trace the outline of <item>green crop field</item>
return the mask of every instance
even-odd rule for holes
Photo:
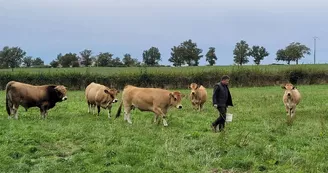
[[[252,70],[261,70],[271,72],[275,72],[281,70],[297,68],[302,68],[312,70],[324,70],[328,69],[328,64],[315,64],[317,65],[309,64],[301,64],[299,65],[262,65],[258,66],[254,65],[245,65],[241,67],[237,66],[211,66],[189,67],[147,67],[148,72],[153,73],[157,72],[164,73],[170,73],[174,72],[183,73],[192,73],[192,72],[196,73],[200,71],[206,72],[216,70],[223,70],[230,71],[234,69],[242,68]],[[48,73],[65,72],[70,73],[68,72],[89,73],[99,73],[103,74],[116,73],[138,73],[144,67],[88,67],[90,68],[84,67],[79,67],[77,68],[18,68],[14,69],[14,72],[19,72],[42,73]],[[11,69],[0,69],[0,72],[11,72]]]
[[[328,172],[328,159],[327,106],[328,91],[325,85],[302,86],[298,86],[303,98],[296,111],[296,118],[292,126],[287,126],[285,110],[282,101],[283,90],[279,87],[239,88],[230,88],[235,106],[227,111],[233,114],[233,121],[226,125],[225,133],[213,133],[210,128],[210,124],[217,116],[217,111],[211,106],[212,88],[208,89],[209,98],[204,110],[200,113],[192,109],[191,104],[186,97],[183,101],[184,108],[180,110],[173,108],[169,110],[168,117],[169,126],[164,128],[162,124],[153,124],[153,113],[136,111],[132,112],[132,125],[123,121],[123,114],[118,119],[114,119],[118,104],[114,104],[112,118],[108,120],[106,111],[102,110],[100,117],[88,113],[83,91],[68,91],[68,101],[57,104],[55,108],[51,109],[46,120],[40,120],[39,109],[31,108],[26,113],[23,108],[19,108],[20,120],[8,119],[5,110],[5,96],[3,91],[0,92],[1,100],[0,105],[1,109],[0,116],[0,172],[114,172],[140,172],[144,173],[153,172],[211,172],[215,171],[230,172]],[[187,95],[189,90],[180,90]]]

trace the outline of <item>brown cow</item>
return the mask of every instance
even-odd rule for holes
[[[44,118],[48,115],[47,111],[55,106],[57,102],[61,102],[67,99],[66,93],[67,91],[64,85],[45,85],[37,86],[18,82],[14,81],[9,81],[6,86],[6,108],[8,115],[9,119],[14,113],[15,119],[18,119],[18,109],[19,105],[23,106],[26,110],[31,107],[36,107],[40,108],[42,118]]]
[[[189,87],[191,90],[190,96],[191,102],[194,108],[198,109],[200,112],[203,107],[203,106],[207,99],[207,93],[206,88],[201,85],[197,85],[196,83],[191,83]]]
[[[100,107],[102,107],[104,109],[108,109],[108,118],[110,118],[112,103],[114,103],[118,102],[118,98],[117,100],[116,97],[119,92],[119,91],[115,89],[111,89],[103,85],[96,83],[92,82],[87,86],[85,91],[85,95],[88,105],[88,113],[90,113],[90,109],[92,109],[94,114],[95,107],[97,106],[98,113],[98,117],[100,112]]]
[[[293,120],[295,115],[296,107],[299,103],[301,99],[301,95],[297,89],[292,84],[288,83],[284,86],[282,86],[282,89],[286,89],[285,90],[283,97],[283,103],[284,103],[287,115],[287,119],[288,123],[292,123]]]
[[[155,113],[154,121],[155,123],[160,115],[164,126],[168,126],[168,125],[165,119],[169,107],[175,107],[182,110],[181,100],[185,95],[180,93],[179,91],[171,92],[167,90],[158,88],[144,88],[136,87],[131,85],[127,85],[124,89],[122,93],[122,101],[117,111],[116,118],[120,116],[121,111],[122,107],[122,104],[124,104],[124,120],[127,120],[128,123],[132,124],[130,117],[130,113],[131,109],[137,108],[141,111],[147,111]]]

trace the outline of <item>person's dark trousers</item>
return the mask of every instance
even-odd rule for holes
[[[225,121],[226,117],[227,109],[226,107],[218,107],[219,115],[219,117],[211,124],[216,128],[218,124],[219,126],[219,131],[222,131],[224,129],[225,125]]]

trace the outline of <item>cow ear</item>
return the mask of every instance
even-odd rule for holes
[[[111,93],[107,90],[105,90],[103,91],[107,94],[109,94]]]
[[[281,86],[282,89],[286,89],[285,86]]]
[[[169,95],[170,97],[174,97],[173,93],[170,93]]]
[[[297,88],[293,86],[292,90],[293,89],[297,89]]]
[[[181,96],[183,99],[186,95],[185,94],[181,94]]]

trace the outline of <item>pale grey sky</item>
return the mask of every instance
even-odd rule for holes
[[[317,41],[317,63],[327,63],[328,52],[326,43],[328,31],[328,2],[323,0],[199,0],[65,0],[0,0],[0,48],[6,45],[13,46],[19,46],[27,51],[28,55],[41,57],[47,63],[56,58],[57,53],[79,52],[85,48],[93,50],[94,54],[108,51],[121,58],[125,53],[129,53],[134,57],[142,61],[142,52],[152,46],[157,46],[162,54],[162,64],[169,64],[170,48],[188,39],[192,39],[205,54],[210,46],[215,46],[218,58],[217,65],[229,65],[233,63],[233,56],[232,52],[236,43],[243,39],[251,46],[258,45],[266,47],[270,54],[262,63],[266,64],[275,63],[275,55],[277,50],[283,48],[293,41],[302,43],[313,49],[313,36],[320,37]],[[313,63],[313,54],[301,60],[300,63]],[[206,64],[204,57],[200,64]],[[253,64],[252,58],[249,64]]]

